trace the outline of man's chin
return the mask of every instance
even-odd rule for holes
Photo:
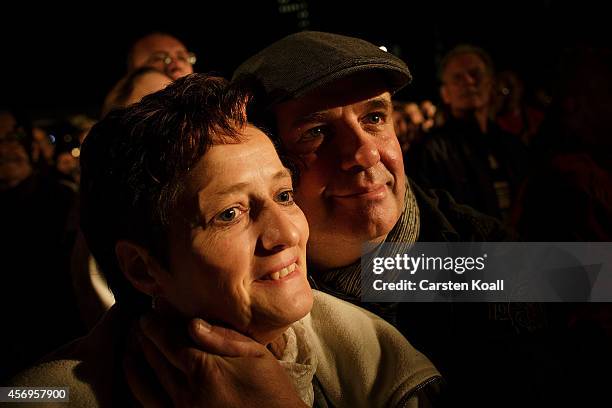
[[[396,224],[399,218],[399,213],[398,216],[370,216],[356,215],[353,217],[349,217],[343,220],[342,227],[337,221],[336,223],[337,229],[336,230],[338,234],[345,234],[350,240],[358,240],[363,243],[368,242],[379,242],[383,241]]]

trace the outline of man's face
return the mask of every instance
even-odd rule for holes
[[[450,106],[454,115],[465,112],[478,110],[488,106],[491,97],[492,81],[491,75],[482,59],[478,55],[471,53],[460,54],[452,58],[445,69],[442,76],[443,84],[441,90],[441,95],[444,102]]]
[[[383,82],[377,77],[370,74],[349,77],[298,99],[279,104],[275,110],[279,134],[287,151],[300,159],[302,166],[296,196],[296,201],[307,217],[310,227],[309,251],[316,251],[321,248],[346,243],[381,242],[402,214],[405,189],[405,177],[401,150],[393,126],[391,96]]]
[[[190,61],[190,54],[182,43],[175,38],[171,36],[160,34],[152,34],[141,39],[134,45],[132,53],[132,58],[130,62],[131,69],[136,69],[144,66],[148,66],[156,69],[164,73],[174,80],[189,74],[193,73],[193,67]]]

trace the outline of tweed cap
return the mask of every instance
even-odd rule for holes
[[[247,60],[234,72],[233,80],[248,79],[263,93],[264,104],[269,107],[281,102],[300,97],[311,91],[355,73],[374,71],[380,72],[387,82],[391,92],[395,92],[409,83],[412,79],[408,68],[404,62],[395,56],[364,40],[326,32],[302,31],[288,36],[272,44]]]

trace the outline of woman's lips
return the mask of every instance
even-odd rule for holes
[[[290,275],[295,271],[297,267],[297,263],[293,263],[277,271],[267,274],[260,278],[258,280],[262,281],[267,280],[277,281],[285,278]]]
[[[278,263],[272,267],[266,269],[266,270],[255,280],[259,282],[264,281],[277,281],[285,279],[289,276],[293,276],[295,271],[297,270],[299,271],[298,261],[298,257],[294,256],[294,257],[282,262]]]

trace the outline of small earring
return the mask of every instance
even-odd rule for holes
[[[158,305],[158,300],[159,296],[157,295],[153,295],[151,299],[151,309],[156,310]]]

